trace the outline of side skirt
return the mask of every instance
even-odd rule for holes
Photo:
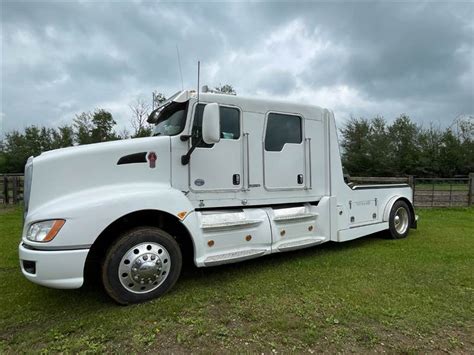
[[[348,241],[362,237],[370,234],[389,229],[389,222],[383,222],[381,223],[373,224],[346,229],[338,231],[338,238],[337,242],[343,242]]]

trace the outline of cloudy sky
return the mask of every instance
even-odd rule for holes
[[[102,108],[112,111],[120,129],[128,125],[130,117],[129,104],[140,96],[149,100],[154,89],[169,95],[181,88],[176,47],[179,47],[185,88],[196,88],[196,60],[202,62],[201,83],[211,85],[231,83],[240,95],[274,97],[315,104],[335,110],[339,124],[351,116],[372,117],[379,114],[390,120],[404,112],[423,125],[433,121],[445,126],[460,114],[474,114],[474,2],[445,2],[355,2],[347,1],[307,3],[259,2],[229,2],[181,3],[138,1],[99,2],[95,1],[2,1],[1,16],[2,61],[0,127],[5,132],[32,124],[54,126],[71,122],[76,113]]]

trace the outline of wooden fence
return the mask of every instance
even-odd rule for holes
[[[23,174],[0,174],[0,204],[6,205],[11,204],[16,204],[23,201],[24,182],[24,178]]]
[[[470,173],[469,177],[451,178],[417,178],[413,176],[399,177],[347,177],[346,179],[353,183],[360,184],[377,184],[400,183],[408,183],[413,189],[414,201],[415,207],[446,207],[469,206],[474,203],[474,173]],[[17,204],[23,200],[24,178],[22,174],[0,174],[0,205]]]

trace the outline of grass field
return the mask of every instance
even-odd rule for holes
[[[377,235],[342,244],[330,243],[302,251],[280,254],[238,264],[205,269],[187,268],[173,291],[162,298],[145,304],[126,307],[118,306],[109,300],[97,285],[86,285],[83,289],[67,291],[47,289],[28,282],[19,271],[17,253],[21,224],[21,212],[16,210],[0,211],[0,353],[35,352],[139,352],[267,352],[426,352],[474,352],[474,209],[420,209],[419,229],[414,231],[405,240],[386,240]]]

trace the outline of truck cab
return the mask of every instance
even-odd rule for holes
[[[152,137],[87,145],[50,151],[28,160],[25,170],[25,216],[22,240],[19,247],[22,272],[28,279],[41,285],[57,288],[77,288],[83,286],[85,266],[95,261],[100,264],[100,273],[107,293],[121,304],[141,302],[158,297],[169,290],[178,279],[183,261],[190,259],[200,268],[241,261],[274,253],[309,247],[328,242],[343,242],[384,230],[393,238],[404,238],[416,224],[411,188],[407,184],[348,186],[344,181],[333,112],[317,106],[229,95],[181,91],[151,113],[149,120],[155,125]]]

